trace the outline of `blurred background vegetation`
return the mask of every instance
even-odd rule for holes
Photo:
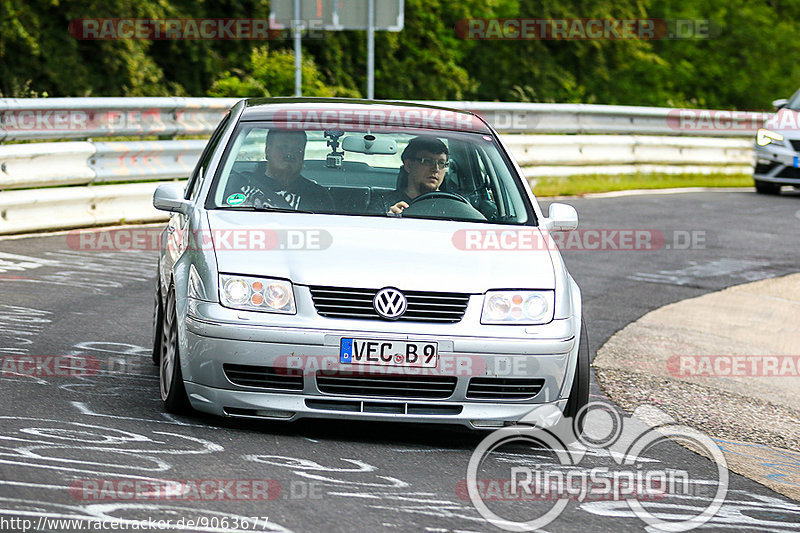
[[[800,40],[792,38],[800,27],[800,3],[796,0],[625,0],[405,0],[405,29],[400,33],[376,32],[376,98],[395,99],[567,102],[737,109],[769,109],[772,99],[790,96],[800,84],[796,58],[800,56]],[[268,18],[268,0],[0,0],[0,91],[4,97],[53,96],[280,96],[293,95],[294,63],[291,39],[282,38],[259,42],[246,40],[77,40],[67,31],[71,20],[83,18]],[[654,18],[711,21],[712,38],[672,40],[463,40],[453,31],[459,19],[490,18]],[[366,93],[366,48],[364,31],[326,32],[323,39],[303,39],[303,95],[360,97]]]

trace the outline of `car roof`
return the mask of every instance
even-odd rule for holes
[[[351,125],[461,131],[488,134],[492,130],[481,117],[471,112],[444,107],[396,101],[381,101],[341,98],[286,97],[288,98],[253,98],[244,100],[245,107],[240,120],[248,121],[299,122],[308,125],[309,129],[322,125],[326,128]]]

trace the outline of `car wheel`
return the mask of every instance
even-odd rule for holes
[[[582,317],[581,322],[581,332],[579,340],[579,345],[576,368],[571,390],[564,413],[564,417],[568,420],[572,422],[572,427],[576,438],[582,433],[585,420],[583,409],[588,403],[589,397],[589,354],[588,335],[585,323]]]
[[[158,365],[160,361],[162,348],[163,315],[162,300],[160,289],[160,282],[157,277],[154,300],[153,319],[153,327],[152,358],[154,365]]]
[[[761,194],[776,195],[780,194],[781,189],[781,185],[769,182],[759,181],[761,180],[755,180],[755,189],[757,193]]]
[[[186,394],[181,371],[178,344],[178,330],[174,288],[169,288],[163,312],[160,361],[159,366],[160,386],[161,396],[167,412],[179,414],[191,411],[191,407]]]

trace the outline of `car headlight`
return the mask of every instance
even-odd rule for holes
[[[481,324],[544,324],[553,320],[554,312],[554,291],[490,291],[485,294],[481,320]]]
[[[289,281],[276,279],[220,274],[220,300],[223,306],[242,310],[294,314],[296,310],[292,285]]]
[[[784,140],[784,136],[781,134],[764,128],[760,128],[757,132],[757,137],[756,141],[759,146],[765,146],[771,143],[780,143]]]

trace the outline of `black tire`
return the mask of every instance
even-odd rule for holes
[[[160,361],[162,346],[163,314],[162,299],[160,289],[160,281],[157,277],[154,300],[153,319],[153,328],[152,357],[154,365],[158,366]]]
[[[170,413],[179,414],[184,414],[192,411],[186,392],[182,376],[178,346],[177,319],[174,288],[171,287],[168,292],[163,313],[160,360],[159,365],[159,378],[161,397],[164,402],[165,410]]]
[[[588,334],[585,322],[582,317],[581,322],[581,333],[579,339],[579,345],[576,368],[571,390],[564,413],[565,419],[571,422],[576,438],[582,433],[586,416],[582,416],[576,418],[578,414],[584,415],[583,408],[588,404],[589,398],[589,389],[590,375],[589,366],[590,358],[588,340]]]
[[[755,180],[755,188],[756,192],[760,194],[773,195],[779,195],[781,191],[781,185],[779,184],[757,180]]]

